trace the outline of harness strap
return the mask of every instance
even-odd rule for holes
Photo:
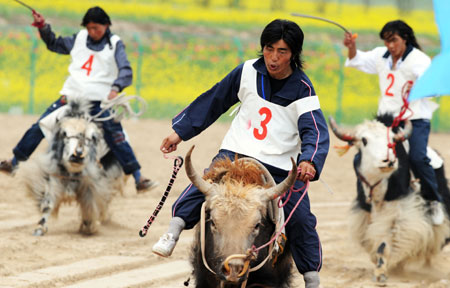
[[[208,270],[215,275],[217,274],[209,267],[209,266],[206,260],[205,253],[205,207],[206,207],[205,203],[203,203],[201,209],[200,229],[200,235],[201,247],[201,251],[203,263]]]
[[[381,179],[375,183],[373,185],[369,183],[367,179],[357,170],[356,171],[357,175],[360,180],[370,189],[369,193],[369,197],[368,200],[371,201],[373,193],[373,191],[377,185],[379,185],[382,181],[384,179]]]

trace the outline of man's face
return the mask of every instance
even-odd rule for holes
[[[384,40],[384,43],[390,53],[394,59],[398,59],[402,57],[406,49],[406,40],[400,37],[397,33],[392,33],[394,34],[386,35],[386,36]]]
[[[97,41],[101,40],[104,35],[109,25],[105,24],[101,24],[92,22],[89,22],[86,26],[86,28],[90,37],[95,41]]]
[[[268,71],[270,76],[275,79],[283,79],[287,77],[292,74],[292,69],[290,65],[291,61],[292,54],[291,50],[284,40],[282,39],[272,44],[268,44],[264,46],[263,51],[263,55],[266,67]]]

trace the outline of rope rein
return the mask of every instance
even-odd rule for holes
[[[288,202],[292,194],[293,193],[297,193],[302,191],[303,189],[303,192],[301,196],[288,216],[283,224],[277,232],[270,241],[263,245],[259,247],[252,246],[252,252],[255,253],[273,243],[279,236],[291,218],[293,214],[305,196],[309,188],[309,180],[307,180],[303,186],[301,188],[297,189],[294,188],[294,184],[289,190],[289,193],[285,202],[283,203],[281,199],[287,194],[285,193],[279,197],[278,204],[278,208],[283,208]],[[298,168],[297,171],[297,175],[299,175],[302,169]],[[314,177],[314,175],[307,173],[310,177]]]
[[[388,127],[387,128],[387,134],[388,148],[393,150],[394,155],[396,156],[396,152],[395,148],[397,143],[394,141],[395,142],[390,142],[390,134],[389,136],[390,129],[392,129],[398,126],[403,121],[408,119],[412,117],[413,113],[413,112],[409,107],[408,97],[413,83],[412,81],[407,81],[403,87],[402,88],[402,98],[403,104],[398,115],[394,118],[392,124]],[[406,117],[404,117],[404,116],[408,110],[411,113]],[[389,160],[389,151],[388,149],[387,155],[387,160]]]
[[[368,201],[370,202],[371,201],[373,196],[373,192],[376,187],[377,186],[381,183],[383,179],[378,180],[376,183],[372,184],[370,184],[368,180],[357,170],[356,169],[356,173],[361,182],[362,182],[370,189],[369,192],[369,196],[367,200]]]
[[[167,159],[169,158],[174,159],[174,163],[173,172],[171,178],[165,191],[159,203],[155,209],[153,213],[147,221],[147,223],[143,226],[139,232],[140,237],[145,237],[147,233],[149,228],[154,221],[157,216],[159,212],[162,208],[167,198],[175,180],[177,175],[183,164],[183,159],[181,156],[173,157],[169,157],[165,155],[163,156]]]
[[[100,112],[95,115],[91,116],[89,120],[94,121],[100,122],[107,121],[114,118],[114,121],[119,122],[126,116],[129,117],[134,117],[136,118],[140,116],[145,112],[147,108],[147,104],[144,99],[138,96],[126,96],[124,92],[116,97],[110,100],[101,103],[102,108]],[[141,110],[135,112],[131,107],[129,102],[134,99],[141,103]],[[110,115],[105,117],[101,118],[100,117],[104,112],[110,110]],[[121,107],[122,111],[119,111]]]

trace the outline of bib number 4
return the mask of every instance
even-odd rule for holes
[[[89,59],[82,65],[81,69],[85,69],[87,72],[87,76],[89,76],[92,69],[92,66],[94,55],[90,55]]]
[[[253,133],[254,137],[259,140],[262,140],[266,138],[267,134],[267,125],[270,121],[272,117],[272,114],[269,108],[265,107],[263,107],[258,111],[261,116],[265,115],[265,119],[260,122],[260,129],[254,128]],[[262,132],[259,131],[262,130]]]

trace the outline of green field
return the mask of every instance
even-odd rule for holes
[[[403,17],[418,33],[418,39],[427,54],[434,57],[439,51],[439,39],[431,10],[416,10],[407,15],[399,15],[394,6],[379,6],[367,8],[342,1],[330,2],[322,14],[317,12],[317,5],[312,1],[285,1],[285,8],[281,11],[272,11],[266,1],[240,1],[242,6],[235,8],[226,6],[229,1],[211,1],[211,6],[207,8],[200,6],[198,1],[101,1],[95,2],[110,13],[113,23],[112,30],[122,38],[127,46],[127,52],[134,70],[134,84],[124,91],[130,95],[138,94],[149,102],[149,110],[145,113],[146,117],[170,118],[201,93],[216,83],[237,65],[247,59],[257,57],[259,51],[258,40],[261,29],[273,18],[286,18],[297,21],[305,32],[304,56],[306,72],[311,79],[320,98],[322,109],[327,116],[332,115],[345,124],[355,124],[375,115],[379,93],[377,76],[342,67],[346,52],[342,43],[343,32],[332,26],[313,21],[290,17],[290,11],[313,14],[338,20],[358,34],[358,48],[367,49],[383,44],[377,37],[378,31],[386,21]],[[70,57],[49,52],[34,29],[25,24],[32,20],[27,10],[10,1],[0,0],[0,17],[5,20],[0,33],[0,111],[15,113],[41,113],[57,96],[66,76]],[[86,9],[93,5],[91,1],[28,1],[30,5],[45,15],[57,34],[70,35],[79,29],[79,21]],[[442,107],[434,114],[433,127],[435,131],[450,131],[450,104],[446,97],[437,98]]]

